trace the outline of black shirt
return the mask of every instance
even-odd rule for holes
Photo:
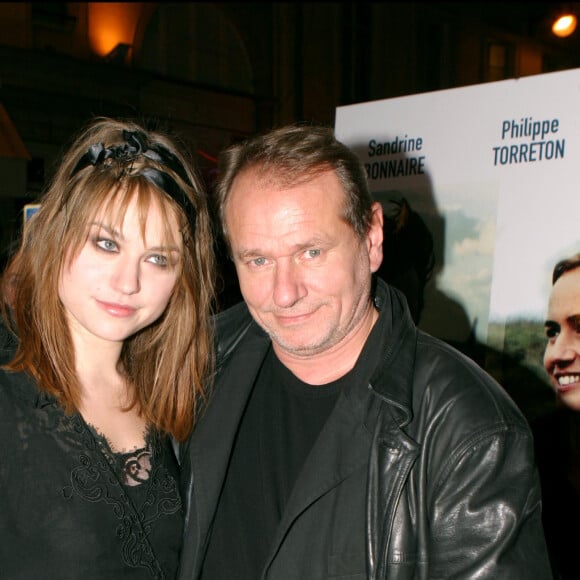
[[[270,544],[302,466],[331,411],[343,386],[348,380],[348,375],[328,385],[312,386],[301,381],[279,362],[271,349],[259,374],[240,425],[213,526],[202,574],[202,580],[254,580],[259,578],[269,552]]]
[[[580,517],[580,488],[578,484],[574,485],[573,480],[575,475],[577,481],[580,468],[579,452],[580,444],[578,437],[580,431],[578,427],[579,413],[565,407],[560,407],[538,417],[532,422],[537,464],[539,472],[542,491],[542,517],[547,544],[555,578],[563,580],[574,580],[578,578],[580,568],[576,553],[580,540],[578,525]]]
[[[173,579],[177,571],[183,524],[182,504],[178,491],[178,467],[169,439],[151,430],[145,448],[126,454],[113,454],[105,440],[91,429],[78,414],[66,415],[56,400],[38,390],[33,381],[24,374],[0,371],[0,491],[0,577],[12,580],[29,580],[35,578],[46,580]]]

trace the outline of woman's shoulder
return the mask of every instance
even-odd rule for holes
[[[534,439],[537,454],[546,459],[554,458],[558,454],[562,452],[566,453],[565,449],[568,449],[571,435],[570,427],[578,423],[578,413],[564,406],[559,406],[550,409],[536,417],[531,421],[531,427]]]
[[[0,365],[5,364],[10,361],[15,354],[18,342],[17,337],[9,330],[1,317],[0,318]]]
[[[35,382],[30,376],[23,372],[17,372],[8,370],[4,368],[0,368],[0,399],[5,402],[11,400],[15,402],[35,404],[39,396],[39,392]]]

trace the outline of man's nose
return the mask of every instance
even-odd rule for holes
[[[300,267],[289,259],[288,261],[279,261],[276,265],[273,293],[273,301],[277,306],[287,308],[292,306],[306,295],[306,290],[301,278]]]

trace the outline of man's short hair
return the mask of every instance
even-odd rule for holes
[[[355,153],[335,137],[334,132],[331,127],[309,124],[291,124],[251,138],[231,146],[220,154],[216,187],[216,195],[220,220],[225,238],[228,238],[225,220],[225,209],[233,182],[240,173],[248,169],[255,169],[278,185],[287,188],[309,180],[323,172],[331,170],[335,171],[345,193],[344,217],[361,238],[367,233],[371,223],[373,198],[369,190],[364,166]]]

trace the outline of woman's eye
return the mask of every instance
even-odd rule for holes
[[[168,260],[167,256],[163,255],[156,255],[149,256],[148,260],[149,262],[159,266],[165,267],[168,266],[169,261]]]
[[[101,249],[108,252],[113,252],[117,250],[118,249],[117,245],[113,240],[101,238],[96,241],[96,245]]]

